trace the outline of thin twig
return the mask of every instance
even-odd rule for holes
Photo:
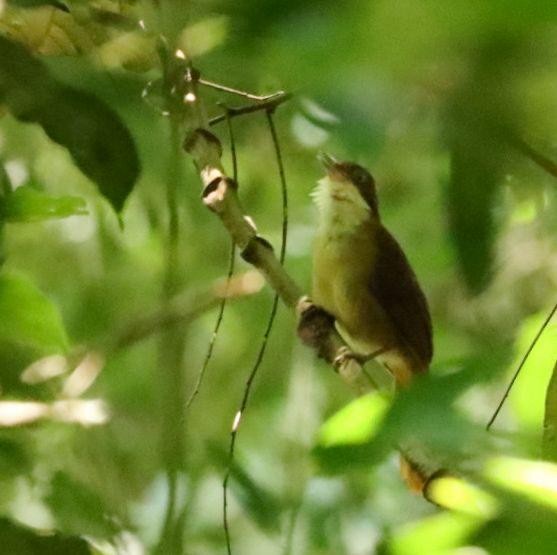
[[[267,348],[269,336],[273,326],[278,307],[279,296],[275,293],[267,325],[256,360],[249,375],[244,388],[244,392],[240,406],[235,416],[230,436],[230,440],[227,467],[223,483],[223,525],[225,536],[228,555],[232,555],[230,533],[228,522],[228,483],[231,475],[234,459],[237,436],[241,420],[248,404],[252,387]]]
[[[234,459],[237,436],[242,417],[247,407],[252,387],[267,348],[268,339],[274,323],[278,307],[279,295],[275,293],[269,318],[257,358],[245,384],[244,393],[239,409],[235,416],[230,438],[227,468],[223,482],[223,525],[228,555],[232,555],[230,532],[228,521],[228,483],[231,475]],[[282,209],[282,235],[279,261],[282,266],[285,259],[287,241],[288,219],[288,200],[287,187],[280,145],[272,117],[272,110],[266,112],[269,129],[273,143],[278,166],[281,187]]]
[[[490,430],[509,394],[519,374],[536,344],[557,310],[557,304],[554,305],[548,316],[540,328],[523,357],[510,382],[506,389],[504,394],[495,411],[486,426],[486,430]]]
[[[520,152],[553,177],[557,177],[557,163],[535,149],[530,145],[521,139],[517,139],[512,142],[516,149]]]
[[[214,347],[223,319],[228,297],[228,292],[230,281],[234,271],[235,263],[235,258],[236,250],[233,241],[231,244],[228,268],[225,289],[225,293],[220,302],[218,314],[204,360],[193,390],[186,404],[186,410],[190,407],[199,392],[213,353]]]
[[[275,156],[277,161],[280,181],[281,185],[282,205],[282,235],[280,255],[279,259],[282,266],[284,262],[287,242],[288,222],[288,201],[287,186],[281,150],[273,119],[273,115],[274,108],[268,108],[266,112],[267,120],[275,152]]]
[[[257,95],[240,90],[207,80],[206,79],[198,78],[197,81],[199,84],[221,91],[243,97],[250,100],[258,101],[262,102],[267,101],[277,96],[284,94],[284,91],[280,91],[267,95]]]
[[[292,98],[292,94],[282,92],[276,94],[268,100],[246,106],[236,107],[226,107],[226,114],[222,114],[209,120],[209,125],[212,126],[226,120],[228,116],[231,118],[264,110],[266,111],[275,109],[282,104]]]
[[[186,404],[186,410],[190,407],[199,392],[210,361],[212,357],[215,343],[219,332],[227,302],[228,293],[232,276],[234,272],[236,250],[234,242],[231,240],[230,252],[228,268],[224,294],[221,300],[217,317],[213,331],[206,354],[193,391]],[[233,170],[233,179],[237,182],[238,172],[237,155],[232,123],[227,111],[227,118]]]

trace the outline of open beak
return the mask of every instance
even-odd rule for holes
[[[326,153],[320,152],[317,157],[326,170],[328,176],[332,181],[336,181],[341,182],[346,181],[346,176],[342,170],[342,166],[340,162],[332,156]]]
[[[334,170],[338,162],[336,159],[327,153],[321,151],[317,156],[318,159],[327,171],[329,173]]]

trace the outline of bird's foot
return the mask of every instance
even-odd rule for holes
[[[359,366],[363,366],[368,359],[364,356],[359,355],[355,353],[345,346],[338,348],[337,355],[333,360],[333,364],[336,370],[338,371],[343,367],[352,362],[356,362]]]
[[[325,341],[334,326],[334,317],[322,308],[314,304],[309,297],[305,296],[298,302],[297,311],[299,315],[299,321],[297,331],[298,335],[304,344],[314,348],[319,348]]]
[[[389,350],[387,347],[380,348],[373,352],[369,354],[365,355],[358,354],[351,351],[348,347],[344,346],[339,349],[335,358],[334,362],[335,368],[340,367],[344,362],[345,364],[348,360],[352,360],[356,362],[361,366],[365,365],[369,361],[374,359]]]

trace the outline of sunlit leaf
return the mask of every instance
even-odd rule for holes
[[[53,350],[65,350],[68,344],[66,332],[60,315],[54,304],[28,280],[20,276],[4,273],[0,275],[0,340],[29,345],[46,351]]]
[[[478,487],[462,479],[448,475],[435,478],[429,482],[427,489],[427,495],[428,499],[447,509],[455,510],[472,516],[481,517],[489,517],[495,514],[497,510],[497,502],[493,497]]]
[[[9,222],[30,222],[53,218],[62,218],[74,215],[82,215],[87,214],[86,205],[84,199],[77,197],[68,196],[58,197],[52,197],[30,186],[24,186],[18,188],[0,203],[0,217]]]
[[[518,493],[539,504],[557,511],[557,465],[548,462],[534,461],[506,457],[491,460],[485,470],[485,475],[494,483],[512,492]]]
[[[356,399],[341,409],[327,420],[322,426],[319,433],[319,444],[324,447],[328,447],[340,444],[352,444],[363,443],[370,440],[379,428],[391,402],[387,396],[379,393],[371,393]]]
[[[186,52],[189,57],[194,58],[209,52],[223,43],[226,38],[228,27],[228,17],[219,15],[207,18],[190,25],[185,28],[178,39],[178,46]]]
[[[398,393],[391,407],[387,412],[377,433],[368,440],[357,444],[339,443],[326,446],[320,444],[313,451],[324,470],[331,472],[343,472],[352,467],[370,466],[377,463],[391,451],[400,446],[404,452],[408,452],[422,466],[435,471],[443,468],[447,461],[455,463],[470,456],[475,456],[485,448],[487,439],[482,430],[473,425],[458,411],[452,405],[456,398],[470,386],[497,371],[506,357],[494,352],[466,361],[466,369],[447,375],[440,376],[428,375],[416,380],[412,387]]]
[[[509,400],[521,423],[528,429],[534,431],[539,431],[542,427],[546,394],[546,390],[557,355],[557,325],[550,323],[539,338],[534,348],[530,353],[510,393]],[[524,320],[520,328],[515,347],[516,356],[509,368],[511,373],[515,371],[520,361],[529,348],[547,316],[547,311],[543,311]]]
[[[115,112],[95,96],[62,85],[51,76],[41,62],[31,56],[23,47],[0,37],[0,102],[4,102],[19,120],[39,123],[50,138],[68,149],[76,164],[99,188],[101,192],[111,203],[118,212],[122,209],[124,202],[131,191],[139,174],[139,162],[135,146],[129,132]]]
[[[554,462],[557,462],[557,361],[556,361],[551,378],[546,390],[544,423],[543,436],[543,449],[544,457]]]
[[[389,555],[415,555],[427,552],[428,555],[445,555],[451,548],[455,548],[467,541],[482,524],[483,520],[467,515],[447,512],[429,517],[417,522],[409,524],[398,530],[395,536],[389,545]]]

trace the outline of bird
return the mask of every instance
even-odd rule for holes
[[[329,154],[322,153],[319,157],[327,173],[311,194],[320,216],[313,249],[312,302],[334,318],[336,328],[354,356],[363,361],[373,358],[391,373],[398,389],[409,387],[415,377],[427,372],[433,355],[432,324],[427,301],[414,272],[402,248],[381,220],[375,180],[366,168],[352,162],[338,161]],[[408,457],[403,457],[401,471],[412,490],[421,491],[424,479]]]

